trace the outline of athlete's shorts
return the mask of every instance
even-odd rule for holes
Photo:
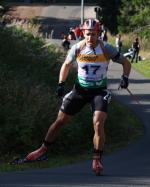
[[[106,113],[107,113],[108,104],[108,100],[107,98],[108,92],[105,90],[93,90],[79,89],[75,86],[72,91],[67,94],[64,96],[62,104],[60,108],[61,111],[69,115],[73,115],[79,112],[85,105],[85,104],[90,103],[93,114],[94,112],[95,111],[102,111]]]

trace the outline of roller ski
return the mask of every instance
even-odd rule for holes
[[[46,155],[42,155],[42,156],[33,161],[27,160],[26,157],[23,156],[15,158],[11,161],[8,163],[12,165],[17,165],[26,163],[30,163],[33,162],[31,163],[35,162],[46,161],[48,160],[48,157]]]
[[[99,159],[93,159],[92,165],[92,169],[94,173],[98,176],[102,174],[103,168],[103,167]]]
[[[96,175],[97,176],[101,175],[103,170],[103,167],[101,159],[102,155],[102,152],[96,150],[96,152],[94,152],[93,157],[92,165],[92,169],[93,171]]]
[[[45,154],[47,150],[47,149],[46,147],[42,145],[40,148],[30,153],[26,156],[18,157],[14,159],[9,163],[12,164],[21,164],[25,163],[34,162],[39,161],[37,162],[42,161],[48,160],[48,158]]]

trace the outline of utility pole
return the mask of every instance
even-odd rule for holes
[[[81,25],[83,25],[84,19],[84,0],[81,0]]]

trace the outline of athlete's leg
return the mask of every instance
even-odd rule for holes
[[[134,49],[133,52],[133,56],[132,57],[131,62],[132,64],[135,58],[136,53]]]
[[[93,115],[93,119],[94,133],[93,143],[94,145],[94,149],[99,150],[103,150],[105,141],[105,137],[104,126],[105,121],[107,117],[107,114],[105,112],[99,111],[95,111]]]
[[[137,49],[136,54],[136,64],[138,61],[139,51]]]
[[[104,127],[105,121],[107,117],[107,114],[105,112],[99,111],[95,111],[94,114],[93,119],[94,133],[93,142],[94,146],[93,161],[92,165],[93,171],[97,173],[97,174],[101,174],[99,173],[103,170],[102,161],[102,157],[105,141],[105,136]]]
[[[27,160],[35,160],[42,155],[47,151],[48,147],[52,142],[60,129],[71,117],[73,115],[80,111],[85,104],[86,103],[83,98],[83,97],[78,94],[77,94],[75,90],[72,90],[72,91],[65,95],[59,112],[57,118],[54,123],[50,126],[46,135],[43,143],[41,147],[38,149],[34,151],[27,155]]]
[[[95,173],[98,174],[103,170],[102,161],[102,155],[104,147],[105,141],[105,137],[104,126],[107,116],[107,110],[108,104],[111,98],[111,94],[106,91],[101,91],[100,94],[93,97],[91,104],[93,113],[93,123],[94,133],[93,142],[94,146],[93,159],[92,168]]]
[[[39,148],[36,150],[32,152],[27,155],[26,159],[31,161],[35,160],[41,156],[47,151],[48,147],[54,139],[60,129],[70,118],[70,116],[61,111],[59,111],[57,118],[54,123],[51,124],[49,128],[44,141],[40,148]]]
[[[45,138],[45,141],[51,143],[55,138],[55,137],[57,134],[60,128],[67,122],[68,122],[68,121],[71,117],[72,116],[68,115],[61,111],[59,111],[57,118],[55,121],[49,128]]]

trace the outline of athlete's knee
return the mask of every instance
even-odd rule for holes
[[[56,125],[61,126],[65,124],[66,122],[65,118],[59,117],[58,116],[55,122]]]
[[[94,128],[95,132],[100,133],[104,128],[104,123],[101,121],[95,121],[94,126]]]
[[[93,123],[97,126],[105,125],[104,124],[106,120],[107,116],[107,114],[105,112],[96,111],[94,114],[93,119]]]
[[[59,126],[61,126],[65,124],[70,118],[71,117],[66,114],[62,112],[59,112],[56,120],[55,123],[56,124]]]

